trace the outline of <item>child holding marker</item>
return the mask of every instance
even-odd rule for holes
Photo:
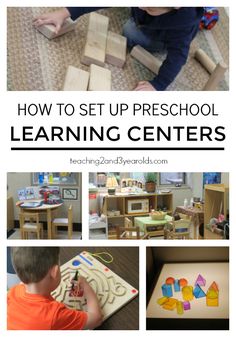
[[[123,33],[127,38],[128,46],[132,47],[136,45],[140,45],[151,52],[162,51],[166,51],[166,58],[161,66],[157,75],[152,81],[142,81],[138,83],[134,90],[139,91],[165,90],[171,83],[179,73],[182,67],[187,61],[190,45],[196,34],[199,28],[199,24],[203,15],[204,11],[203,7],[131,7],[131,18],[126,22],[123,28]],[[53,24],[56,28],[56,32],[59,32],[65,20],[70,17],[74,20],[86,13],[100,9],[100,7],[70,7],[63,8],[52,13],[45,14],[40,16],[34,20],[34,25],[39,26],[47,24]]]
[[[11,288],[8,293],[7,304],[7,328],[10,330],[70,330],[93,329],[102,323],[102,315],[98,300],[93,290],[84,278],[79,276],[77,273],[72,281],[72,290],[82,292],[87,302],[87,312],[69,309],[62,303],[57,302],[51,295],[51,292],[55,290],[60,283],[61,278],[59,262],[59,247],[12,247],[12,260],[14,268],[18,276],[22,283]]]

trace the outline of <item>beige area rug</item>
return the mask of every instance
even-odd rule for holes
[[[61,90],[63,85],[66,71],[68,65],[72,65],[87,70],[88,68],[80,63],[81,52],[85,43],[88,15],[82,16],[79,20],[75,31],[67,33],[67,34],[50,41],[32,27],[32,22],[33,18],[42,13],[55,10],[55,8],[21,7],[9,7],[7,17],[7,48],[8,52],[7,59],[8,90],[26,91],[37,90]],[[220,22],[210,31],[199,32],[192,44],[188,61],[173,83],[169,86],[168,90],[176,91],[185,90],[201,90],[208,79],[209,75],[193,57],[194,51],[200,47],[215,61],[224,60],[226,64],[229,64],[229,24],[228,13],[224,8],[220,8]],[[149,80],[153,78],[153,74],[128,54],[126,63],[123,69],[107,64],[106,67],[112,71],[112,90],[132,90],[139,80]],[[109,8],[111,9],[101,10],[100,13],[108,16],[110,19],[109,29],[121,34],[123,25],[129,17],[129,8]],[[219,86],[219,90],[228,90],[228,71],[224,79]],[[160,59],[164,59],[164,55],[157,55]]]

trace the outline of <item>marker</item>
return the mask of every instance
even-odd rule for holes
[[[76,280],[77,282],[78,278],[78,271],[77,269],[74,277],[73,280]],[[72,290],[74,290],[74,282],[72,285]]]

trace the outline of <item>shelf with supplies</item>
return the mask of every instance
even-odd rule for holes
[[[124,226],[125,218],[129,218],[134,224],[134,217],[143,216],[148,216],[152,209],[165,211],[168,215],[172,215],[173,211],[173,195],[170,191],[169,193],[152,193],[130,194],[118,193],[114,195],[104,195],[103,199],[101,212],[106,216],[108,224],[108,232],[109,238],[114,238],[116,234],[115,228],[118,226]]]
[[[91,215],[89,221],[89,239],[107,239],[107,219],[103,218],[101,218],[97,215]]]

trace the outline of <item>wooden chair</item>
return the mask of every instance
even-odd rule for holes
[[[31,233],[36,233],[37,239],[39,239],[43,238],[43,224],[39,222],[39,213],[28,212],[24,212],[20,214],[20,226],[21,238],[24,239],[28,239],[28,234]]]
[[[136,240],[143,239],[147,239],[149,238],[148,234],[143,234],[145,233],[140,232],[140,228],[138,226],[136,227],[122,227],[118,225],[116,228],[117,239]]]
[[[56,237],[57,227],[68,227],[68,239],[71,239],[72,237],[72,228],[73,224],[72,220],[73,218],[72,205],[70,205],[68,211],[68,218],[57,218],[53,219],[52,224],[52,237],[54,238]]]
[[[133,224],[132,220],[127,217],[125,217],[124,220],[124,228],[133,228]],[[132,236],[136,234],[131,230],[130,231],[126,231],[126,238],[127,236],[131,237],[132,240]],[[135,233],[135,230],[134,231]]]
[[[187,219],[182,219],[174,221],[171,222],[172,228],[168,230],[165,236],[168,239],[189,239],[190,237],[190,229],[191,221]]]
[[[127,217],[125,217],[124,220],[124,226],[127,227],[133,227],[133,225],[132,220],[131,220]]]

